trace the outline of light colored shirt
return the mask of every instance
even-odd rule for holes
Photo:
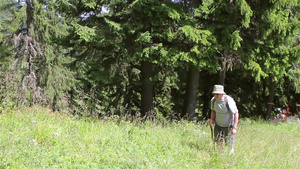
[[[223,95],[222,99],[220,100],[218,100],[213,97],[211,100],[211,110],[214,110],[216,113],[215,121],[218,126],[223,127],[228,127],[233,124],[234,116],[234,114],[238,113],[238,109],[237,108],[236,103],[233,98],[227,95]],[[227,99],[227,104],[226,102]]]

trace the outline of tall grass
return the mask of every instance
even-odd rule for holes
[[[235,156],[231,156],[226,152],[220,153],[215,149],[210,137],[210,130],[208,126],[204,124],[189,122],[185,121],[162,124],[150,122],[141,123],[138,121],[131,123],[127,121],[105,120],[94,120],[74,119],[70,117],[49,112],[47,109],[37,107],[35,108],[26,108],[18,111],[8,112],[0,114],[0,168],[160,168],[264,168],[300,168],[300,133],[300,125],[283,123],[275,125],[258,121],[241,120],[236,138],[235,149]]]

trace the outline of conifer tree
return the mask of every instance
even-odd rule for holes
[[[299,0],[286,0],[284,1],[253,1],[250,6],[255,10],[255,14],[251,21],[250,30],[244,32],[247,37],[244,42],[247,47],[247,55],[245,58],[246,69],[252,70],[252,74],[258,82],[262,80],[267,87],[268,99],[263,92],[261,98],[258,102],[265,102],[267,108],[261,107],[256,111],[266,110],[268,114],[261,114],[268,119],[271,117],[271,110],[274,103],[274,97],[278,88],[283,84],[282,81],[287,74],[288,70],[294,66],[292,65],[299,62],[299,42],[296,37],[298,31],[299,34],[299,18],[297,18],[296,12],[299,7]]]
[[[131,56],[139,62],[135,62],[141,66],[141,81],[142,85],[141,92],[141,112],[142,116],[148,115],[149,112],[151,115],[155,107],[154,102],[163,100],[164,98],[159,98],[158,93],[154,99],[154,93],[157,89],[152,88],[158,82],[154,81],[155,77],[161,73],[162,69],[160,66],[166,65],[164,61],[168,58],[168,49],[169,49],[167,45],[170,38],[171,37],[167,36],[173,33],[169,30],[174,28],[173,24],[178,20],[180,16],[177,11],[179,9],[177,5],[172,2],[168,1],[154,0],[149,1],[135,1],[128,5],[128,9],[130,16],[130,24],[124,24],[127,34],[131,36],[131,41],[133,41],[134,52]],[[162,105],[165,103],[158,102],[158,105]],[[158,69],[157,72],[153,70]],[[164,96],[159,96],[161,97],[166,97]]]
[[[215,48],[213,47],[216,43],[215,39],[210,30],[206,29],[205,24],[199,21],[196,17],[196,10],[199,5],[199,1],[176,1],[176,3],[180,8],[182,10],[177,10],[178,15],[180,18],[173,27],[173,34],[170,34],[168,38],[171,44],[169,49],[167,60],[167,65],[170,61],[173,65],[182,69],[179,70],[187,72],[182,75],[188,78],[182,78],[186,87],[181,88],[184,91],[183,104],[180,111],[181,115],[180,116],[188,119],[193,120],[195,116],[195,111],[197,106],[197,102],[199,78],[199,74],[200,70],[207,70],[213,72],[217,70],[217,66],[216,62],[213,58],[213,52]]]
[[[199,73],[201,69],[210,73],[216,72],[219,68],[215,61],[219,61],[221,69],[220,72],[219,84],[224,84],[226,70],[229,66],[228,62],[236,59],[238,55],[236,51],[240,46],[241,37],[238,30],[248,26],[250,17],[252,12],[247,3],[243,1],[236,3],[224,1],[204,1],[200,2],[194,1],[188,1],[189,3],[185,6],[187,15],[185,17],[187,22],[181,23],[184,25],[181,28],[185,36],[188,35],[186,41],[189,43],[184,46],[191,46],[186,49],[188,58],[186,61],[190,64],[189,68],[190,72],[188,78],[186,90],[186,94],[183,109],[183,116],[193,117],[195,112],[196,104]],[[207,83],[207,80],[205,80],[199,83]],[[241,8],[245,12],[239,12]],[[203,105],[203,107],[208,107],[207,105]],[[203,98],[205,99],[209,100],[209,98]],[[203,103],[208,104],[206,101]],[[232,43],[228,43],[229,40]],[[205,108],[203,111],[206,112]]]
[[[70,29],[70,35],[68,38],[72,39],[72,45],[74,45],[78,54],[77,58],[81,63],[91,65],[85,70],[83,75],[89,83],[93,83],[96,79],[95,91],[99,91],[104,84],[103,90],[110,87],[115,94],[116,98],[124,97],[124,109],[133,104],[140,109],[143,117],[149,112],[153,112],[155,99],[154,94],[155,90],[153,86],[161,78],[164,73],[152,70],[158,70],[161,61],[167,60],[167,51],[162,44],[169,41],[167,34],[170,33],[169,27],[172,22],[179,19],[180,15],[177,14],[173,3],[169,1],[150,0],[152,1],[119,1],[96,3],[92,3],[71,1],[67,2],[63,1],[57,1],[58,6],[64,15],[69,18],[73,25]],[[111,100],[112,95],[103,91],[102,93],[98,92],[97,99],[103,97],[108,99],[101,99],[101,105],[108,105]],[[112,67],[125,68],[117,71],[113,71]],[[85,19],[82,18],[83,14],[89,14]],[[91,78],[91,72],[95,72],[93,76]],[[105,8],[106,12],[102,12]]]
[[[204,0],[201,5],[198,9],[198,16],[200,21],[204,22],[207,27],[207,29],[211,30],[213,34],[216,38],[218,43],[216,46],[216,51],[215,56],[219,63],[219,77],[217,83],[225,86],[226,71],[231,67],[237,67],[241,62],[239,51],[243,38],[241,32],[249,27],[250,19],[253,14],[253,12],[246,0],[241,0],[237,1],[233,0],[218,0],[216,1]]]
[[[122,1],[116,1],[112,2],[106,1],[61,1],[59,0],[54,3],[56,3],[56,8],[67,21],[69,25],[68,36],[61,38],[59,43],[69,48],[68,55],[74,58],[73,67],[76,71],[76,77],[78,81],[77,87],[72,91],[71,100],[76,113],[83,115],[119,114],[120,108],[121,93],[123,93],[123,86],[126,86],[128,81],[127,74],[135,74],[128,71],[127,68],[129,64],[123,62],[124,50],[122,46],[122,33],[120,24],[114,21],[114,19],[120,19],[114,16],[113,10],[118,10],[118,5],[113,5],[115,4],[122,3]],[[122,81],[124,77],[126,80]]]
[[[2,72],[4,78],[1,82],[2,89],[1,93],[8,99],[11,99],[19,105],[50,104],[51,108],[56,109],[60,109],[67,105],[67,91],[72,85],[72,73],[65,67],[69,60],[61,57],[62,50],[59,46],[55,46],[51,40],[62,35],[65,28],[57,14],[53,10],[53,2],[51,1],[26,0],[24,1],[12,2],[5,4],[5,18],[2,22],[1,32],[4,34],[2,44],[6,47],[4,58],[5,66]]]

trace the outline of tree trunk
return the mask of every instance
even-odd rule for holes
[[[25,44],[25,54],[27,56],[28,68],[28,74],[24,77],[23,78],[22,82],[24,86],[27,85],[27,90],[29,90],[31,96],[29,97],[31,98],[29,103],[30,105],[31,106],[35,104],[37,96],[40,95],[40,94],[36,92],[37,88],[37,77],[35,73],[34,62],[35,64],[34,58],[36,57],[37,53],[35,49],[34,50],[35,44],[34,46],[32,38],[31,36],[33,28],[33,22],[34,18],[33,14],[34,14],[32,7],[33,5],[31,1],[32,0],[26,0],[26,6],[27,4],[26,10],[26,14],[27,18],[26,22],[27,30],[24,41],[28,41]]]
[[[203,99],[202,115],[202,119],[208,119],[210,115],[209,113],[210,111],[209,112],[210,108],[210,100],[209,96],[211,95],[209,91],[208,93],[209,90],[207,89],[206,91],[205,89],[202,97]]]
[[[272,106],[273,106],[275,91],[275,82],[274,84],[272,75],[269,75],[269,83],[268,87],[269,93],[267,107],[267,112],[266,119],[269,120],[271,119]]]
[[[187,81],[185,97],[183,109],[182,115],[183,117],[187,117],[190,120],[194,120],[195,116],[195,111],[197,103],[197,94],[199,82],[199,71],[197,67],[193,65],[190,65],[189,68],[188,78]]]
[[[26,0],[26,5],[27,5],[26,9],[27,19],[26,23],[27,25],[27,35],[30,36],[31,36],[32,23],[34,18],[33,17],[33,13],[32,4],[31,0]]]
[[[263,95],[264,91],[264,85],[261,85],[257,83],[255,84],[254,85],[254,91],[255,91],[257,92],[253,94],[254,100],[253,98],[254,105],[253,112],[252,110],[250,116],[261,116],[261,117],[265,115],[262,112],[264,108],[265,108],[263,104],[265,99],[263,98],[265,97],[260,97]]]
[[[219,70],[218,84],[219,84],[224,86],[225,84],[226,72],[227,68],[226,61],[227,63],[227,59],[225,56],[224,59],[220,62],[221,68],[220,72]]]
[[[213,75],[208,72],[210,71],[202,71],[204,72],[200,72],[200,77],[201,81],[199,81],[199,90],[201,90],[202,96],[201,95],[202,107],[202,114],[201,118],[204,120],[208,119],[210,116],[211,111],[210,110],[210,101],[212,97],[213,96],[211,92],[212,92],[213,85],[215,84],[215,79],[217,79],[217,75]]]
[[[147,61],[143,61],[141,65],[141,79],[142,83],[141,100],[141,116],[144,117],[149,114],[152,110],[153,102],[153,85],[150,78],[151,78],[152,68],[152,63],[151,63]]]
[[[114,115],[118,115],[118,116],[122,115],[120,113],[121,99],[121,87],[117,87],[116,90],[115,98],[114,102],[114,106],[115,110],[114,111]]]
[[[131,111],[132,103],[133,88],[133,84],[132,80],[133,78],[131,74],[132,69],[130,68],[131,69],[127,70],[128,77],[128,81],[126,81],[125,89],[124,102],[124,106],[123,104],[124,108],[125,114],[129,114],[133,116],[136,115],[135,112]]]

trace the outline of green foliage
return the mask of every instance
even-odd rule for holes
[[[299,0],[290,0],[248,1],[244,0],[232,1],[192,0],[188,1],[134,0],[125,1],[121,0],[81,0],[30,1],[34,4],[29,9],[27,5],[21,6],[15,1],[0,0],[0,94],[4,97],[17,105],[28,105],[48,103],[53,109],[67,111],[86,116],[96,116],[100,114],[118,114],[122,115],[138,113],[141,106],[141,100],[142,72],[141,63],[146,61],[152,64],[153,68],[150,79],[153,86],[153,108],[158,115],[169,116],[179,112],[183,102],[182,96],[185,91],[186,75],[189,65],[194,65],[206,75],[199,79],[202,86],[209,85],[215,81],[218,71],[226,71],[225,85],[231,93],[236,93],[245,115],[261,115],[265,110],[266,96],[270,93],[267,87],[270,83],[270,76],[275,84],[275,103],[296,102],[299,89],[299,36],[300,32],[299,11]],[[205,102],[209,87],[198,94],[199,108],[207,106]],[[257,89],[245,91],[253,86]],[[31,29],[28,35],[27,25]]]
[[[150,31],[146,31],[146,32],[140,34],[135,41],[136,42],[141,45],[145,44],[150,43],[152,42],[151,38],[152,38],[149,32]]]
[[[250,92],[256,95],[260,93],[261,97],[253,97],[253,104],[249,106],[249,114],[251,114],[250,106],[254,106],[260,114],[265,114],[266,110],[266,106],[254,100],[257,99],[264,103],[274,103],[274,107],[280,107],[284,104],[290,104],[293,108],[297,102],[297,80],[291,80],[291,71],[295,71],[293,65],[299,63],[299,53],[296,52],[299,45],[299,42],[294,34],[300,30],[297,29],[299,22],[297,18],[297,14],[293,14],[298,8],[295,2],[285,3],[288,1],[270,1],[269,3],[263,2],[253,2],[249,4],[255,11],[249,27],[249,32],[245,31],[244,32],[242,45],[245,44],[245,51],[246,59],[243,59],[246,64],[245,68],[249,70],[256,82],[262,83],[256,92]],[[268,112],[271,116],[271,111],[269,107]],[[248,98],[241,102],[247,102]],[[290,94],[286,94],[287,91],[291,92]],[[298,79],[295,75],[293,79]],[[272,88],[272,84],[274,84],[274,88]],[[297,111],[293,109],[292,112]]]
[[[16,105],[14,104],[15,103],[9,100],[5,100],[2,96],[2,98],[0,102],[0,113],[10,113],[15,111],[16,107]]]
[[[246,28],[248,28],[251,20],[252,14],[253,16],[253,11],[249,5],[245,0],[241,0],[236,2],[240,9],[241,16],[242,15],[244,15],[244,18],[242,20],[242,25]]]
[[[177,7],[171,3],[170,4],[166,3],[167,4],[163,4],[161,5],[165,8],[164,10],[168,12],[168,17],[176,22],[179,22],[180,20],[181,15],[180,14],[178,11],[179,10],[175,8]]]
[[[49,104],[55,109],[60,110],[68,105],[66,99],[67,95],[66,91],[72,87],[73,83],[72,73],[67,66],[70,62],[70,60],[66,58],[62,58],[63,49],[52,43],[52,40],[61,36],[66,33],[66,25],[63,24],[63,19],[59,18],[53,8],[54,2],[50,1],[41,2],[37,1],[32,1],[34,7],[30,8],[27,5],[21,6],[16,3],[6,4],[12,6],[3,11],[7,17],[2,21],[4,25],[1,30],[4,39],[3,44],[6,48],[1,59],[2,64],[0,73],[2,74],[3,78],[1,81],[1,93],[5,99],[11,100],[18,105]]]
[[[87,27],[88,26],[82,26],[76,23],[72,23],[72,25],[75,29],[76,30],[75,32],[78,36],[79,34],[79,39],[80,39],[79,43],[83,41],[86,42],[91,42],[94,38],[96,35],[95,29]]]
[[[120,24],[117,23],[110,20],[106,18],[104,18],[105,22],[112,28],[117,30],[121,30]]]
[[[253,74],[251,74],[255,76],[255,81],[258,81],[256,82],[260,81],[261,76],[262,77],[267,77],[267,74],[262,71],[261,68],[258,63],[251,61],[249,61],[246,68],[249,69],[253,70]]]
[[[233,34],[232,33],[230,40],[231,38],[230,45],[233,50],[238,50],[239,47],[241,47],[240,41],[244,40],[240,37],[240,34],[239,36],[240,31],[234,31]]]
[[[292,80],[293,86],[295,86],[295,91],[298,93],[300,93],[300,69],[298,68],[294,69],[292,69],[288,71],[287,75],[290,80],[291,82]]]

